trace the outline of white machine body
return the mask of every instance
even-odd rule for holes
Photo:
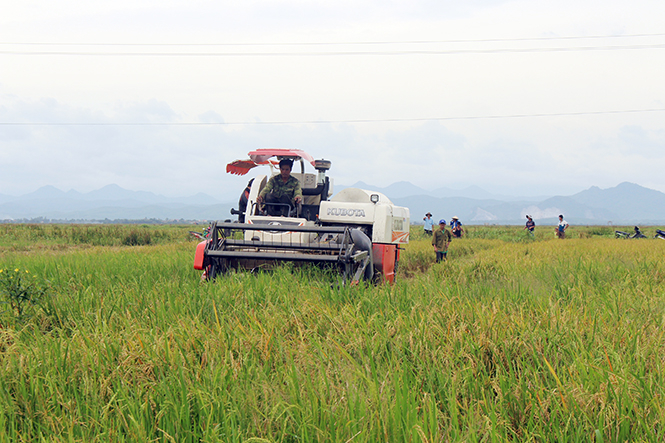
[[[357,225],[371,227],[371,239],[373,243],[396,244],[407,244],[409,240],[410,212],[408,208],[394,205],[388,197],[381,193],[355,188],[346,188],[328,200],[320,202],[319,217],[319,222],[326,225]],[[259,175],[254,180],[248,200],[248,212],[245,223],[291,225],[297,226],[314,225],[314,223],[303,218],[291,217],[273,217],[253,214],[258,194],[267,182],[267,176]],[[271,233],[263,231],[245,231],[246,240],[306,242],[310,241],[311,234],[305,233],[279,232]],[[371,201],[374,195],[376,202]]]
[[[382,193],[355,188],[346,188],[334,196],[328,201],[321,202],[319,214],[319,219],[323,224],[346,225],[363,225],[372,227],[372,243],[405,244],[409,242],[410,212],[408,208],[396,206]],[[371,201],[374,195],[375,202]]]

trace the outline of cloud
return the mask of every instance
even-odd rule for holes
[[[638,156],[648,160],[657,159],[665,159],[665,130],[655,131],[649,131],[642,127],[635,125],[621,127],[616,137],[616,142],[617,147],[621,153],[627,156]]]
[[[540,151],[534,143],[529,141],[514,139],[498,139],[489,143],[473,147],[473,151],[466,154],[475,158],[474,163],[477,165],[489,170],[502,170],[522,173],[526,171],[540,173],[549,168],[553,159],[548,153]]]
[[[71,42],[77,45],[48,46],[57,50],[77,50],[92,54],[72,56],[2,55],[0,121],[102,123],[108,126],[0,126],[0,192],[28,191],[45,184],[87,191],[113,182],[127,188],[174,194],[204,191],[235,196],[246,179],[224,174],[225,164],[258,147],[297,147],[333,161],[331,175],[339,185],[362,180],[382,187],[404,179],[424,188],[480,186],[496,193],[573,193],[592,185],[609,186],[628,180],[665,191],[665,131],[661,112],[546,118],[453,120],[449,118],[661,107],[665,100],[665,62],[658,55],[662,49],[493,53],[491,49],[569,47],[578,45],[661,44],[660,37],[548,41],[449,42],[453,40],[578,36],[660,32],[665,3],[649,0],[627,7],[618,0],[604,2],[599,16],[597,3],[508,0],[395,0],[341,1],[307,0],[190,1],[164,0],[97,2],[66,0],[36,8],[29,2],[8,3],[0,20],[0,36],[5,41]],[[326,51],[353,51],[470,49],[482,52],[460,54],[320,55]],[[105,51],[241,52],[243,56],[102,56]],[[446,120],[400,122],[236,125],[230,123],[256,121],[308,122],[440,117]],[[143,43],[265,43],[261,46],[134,46]],[[443,44],[344,45],[340,42],[404,41],[449,41]],[[205,126],[112,126],[116,123],[171,123],[192,121],[210,124]],[[250,56],[251,52],[309,52],[309,56]],[[273,46],[282,42],[339,43],[334,45]],[[122,46],[88,46],[99,42],[130,44]]]
[[[214,111],[206,111],[198,116],[199,121],[205,123],[224,123],[224,119],[221,115]]]
[[[496,193],[527,195],[575,192],[593,185],[612,186],[627,180],[654,186],[662,175],[663,160],[653,154],[651,163],[643,163],[646,158],[635,153],[662,152],[662,132],[630,127],[619,129],[614,138],[600,138],[592,151],[579,148],[593,137],[572,133],[562,133],[539,140],[532,139],[538,136],[525,131],[525,138],[509,138],[510,132],[483,140],[468,136],[469,131],[489,130],[482,122],[474,122],[469,128],[454,130],[440,122],[428,121],[422,123],[324,124],[173,126],[114,126],[113,123],[150,122],[180,122],[183,118],[167,102],[155,100],[114,104],[107,113],[45,99],[29,101],[5,97],[0,113],[0,118],[7,121],[68,122],[109,123],[101,126],[0,126],[0,184],[6,193],[29,192],[42,185],[87,191],[112,183],[131,189],[151,191],[167,195],[185,195],[204,191],[222,199],[233,200],[247,179],[225,174],[225,165],[232,160],[245,157],[247,152],[262,147],[288,147],[302,149],[316,157],[330,159],[333,165],[330,174],[337,184],[350,185],[360,180],[379,186],[386,186],[398,181],[409,181],[426,189],[445,187],[459,188],[476,185]],[[226,118],[213,110],[200,114],[199,121],[222,124]],[[558,152],[557,146],[566,146],[565,155]]]
[[[116,115],[114,121],[134,123],[155,122],[163,123],[166,122],[173,122],[178,120],[178,114],[164,101],[152,98],[144,102],[120,103],[116,104]]]

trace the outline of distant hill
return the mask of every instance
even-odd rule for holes
[[[233,204],[222,202],[208,195],[201,193],[187,197],[167,197],[149,192],[126,190],[117,185],[109,185],[86,194],[73,190],[65,192],[51,186],[44,186],[33,192],[18,197],[2,196],[0,200],[0,220],[17,219],[28,219],[42,217],[49,219],[68,220],[138,219],[148,218],[165,219],[223,219],[230,218],[229,211]]]
[[[495,199],[475,199],[446,197],[440,198],[417,196],[402,198],[392,198],[395,203],[410,208],[412,221],[418,223],[427,211],[432,212],[436,219],[448,219],[454,215],[470,224],[483,223],[511,224],[524,222],[526,214],[532,215],[536,221],[542,224],[555,224],[559,214],[563,214],[569,223],[586,224],[665,224],[665,194],[630,183],[623,183],[614,188],[604,189],[593,187],[572,196],[557,196],[537,200],[503,201]]]
[[[391,184],[390,186],[383,188],[367,184],[361,181],[360,181],[350,186],[335,186],[335,191],[338,192],[345,188],[351,187],[354,188],[358,188],[373,191],[380,192],[392,199],[395,198],[407,197],[417,195],[429,195],[429,192],[419,187],[414,185],[409,182],[403,181]]]
[[[9,196],[4,194],[0,194],[0,204],[10,201],[14,200],[16,197]]]
[[[510,197],[506,197],[494,194],[491,193],[477,186],[471,186],[457,190],[444,187],[436,189],[429,194],[436,197],[441,197],[445,196],[450,197],[460,197],[483,200],[510,200]]]
[[[536,198],[525,198],[495,195],[475,186],[460,190],[441,188],[429,191],[407,182],[402,181],[383,188],[359,182],[352,186],[384,193],[396,204],[410,208],[412,223],[422,223],[425,212],[432,212],[437,221],[442,218],[447,220],[456,215],[466,224],[523,224],[526,214],[532,215],[538,224],[555,224],[558,214],[563,214],[570,224],[665,224],[665,194],[633,183],[622,183],[613,188],[601,189],[595,186],[571,196],[555,196]],[[0,194],[0,220],[42,218],[64,220],[143,219],[147,218],[164,219],[207,220],[233,218],[228,211],[237,204],[235,197],[229,197],[231,203],[220,201],[204,193],[178,198],[159,195],[150,192],[126,190],[117,185],[109,185],[91,192],[83,193],[73,190],[65,192],[51,186],[45,186],[34,192],[17,197]],[[335,186],[336,193],[349,186]]]
[[[595,186],[572,196],[572,199],[581,204],[605,209],[609,212],[615,214],[618,219],[625,220],[661,221],[665,220],[665,194],[661,192],[650,189],[628,182],[624,182],[613,188],[605,189],[601,189]]]
[[[497,215],[489,212],[485,213],[482,211],[478,212],[479,208],[485,207],[489,208],[499,206],[503,203],[495,200],[478,200],[461,197],[446,197],[440,198],[424,196],[411,196],[413,197],[395,198],[390,198],[394,203],[400,206],[404,206],[410,208],[412,223],[422,223],[423,218],[427,212],[431,212],[436,220],[444,219],[448,222],[452,216],[456,216],[465,221],[484,222],[500,219]]]
[[[440,187],[433,190],[426,190],[405,181],[397,182],[392,184],[387,187],[378,187],[359,181],[350,186],[339,185],[335,185],[335,193],[349,187],[353,187],[380,192],[392,199],[415,196],[427,196],[436,198],[455,197],[483,200],[514,201],[518,201],[525,200],[525,197],[500,195],[491,193],[477,186],[471,186],[464,188],[456,189],[445,187]],[[541,199],[548,198],[543,196]],[[531,197],[531,199],[539,199]]]

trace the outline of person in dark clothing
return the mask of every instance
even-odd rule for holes
[[[462,226],[462,224],[457,216],[453,216],[451,220],[450,227],[451,225],[452,235],[457,238],[461,238],[464,232],[464,230]]]
[[[434,231],[432,239],[432,244],[434,248],[436,255],[436,264],[443,260],[447,260],[447,251],[449,244],[452,240],[452,236],[450,231],[446,229],[446,221],[442,219],[439,222],[439,229]]]
[[[252,184],[254,180],[253,177],[248,183],[247,187],[243,191],[239,200],[239,211],[242,213],[238,215],[238,220],[240,223],[244,223],[245,217],[245,213],[247,208],[248,200],[251,189]]]
[[[524,229],[528,232],[531,237],[534,237],[535,222],[533,221],[532,216],[528,215],[526,215],[527,221]]]
[[[285,216],[287,211],[285,204],[293,208],[301,202],[303,196],[299,180],[290,175],[292,168],[293,160],[283,159],[279,161],[280,170],[280,174],[272,176],[266,185],[261,191],[256,201],[260,204],[265,202],[269,215],[276,216]],[[278,203],[283,205],[275,205],[270,203]]]

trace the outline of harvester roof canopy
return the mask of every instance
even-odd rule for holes
[[[227,173],[238,175],[245,175],[253,168],[259,165],[268,164],[273,165],[278,164],[278,160],[285,158],[292,159],[302,159],[307,161],[313,166],[315,166],[315,161],[313,157],[304,151],[297,149],[265,148],[261,148],[248,153],[250,158],[245,160],[237,160],[228,164],[226,168]],[[276,156],[277,160],[271,159]]]

